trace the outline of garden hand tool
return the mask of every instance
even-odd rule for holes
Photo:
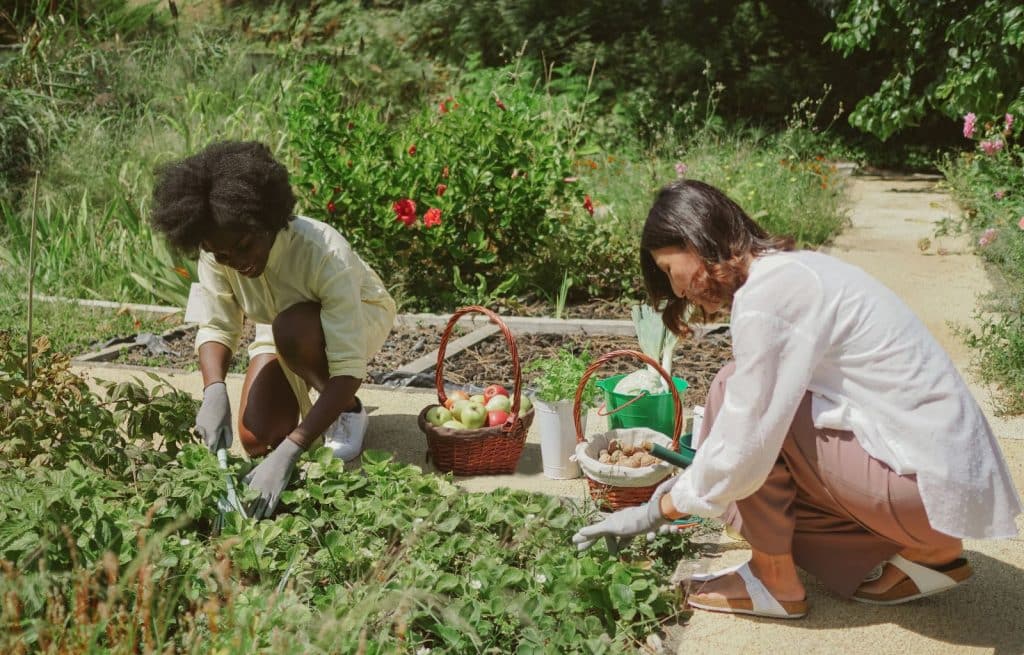
[[[290,439],[285,438],[268,456],[245,477],[244,482],[260,492],[260,498],[256,500],[250,508],[251,517],[258,519],[268,517],[273,513],[288,482],[292,471],[297,461],[304,451],[302,447]]]
[[[215,382],[205,388],[203,394],[203,400],[196,418],[195,432],[201,437],[211,452],[216,452],[219,444],[226,448],[230,448],[233,438],[231,423],[231,411],[225,382]]]
[[[245,510],[238,499],[234,484],[233,476],[228,472],[227,449],[220,442],[216,451],[219,467],[227,472],[225,476],[226,490],[226,496],[218,497],[217,504],[220,511],[213,527],[213,532],[215,535],[219,534],[223,526],[225,514],[229,512],[237,512],[244,518],[248,518]]]

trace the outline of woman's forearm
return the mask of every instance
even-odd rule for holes
[[[209,341],[200,345],[198,353],[199,366],[203,381],[204,388],[214,383],[224,381],[228,370],[232,354],[231,350],[222,344],[214,341]]]
[[[361,383],[360,379],[350,376],[336,376],[329,379],[305,418],[288,437],[307,450],[317,436],[323,433],[337,418],[342,411],[350,411],[356,408],[357,404],[355,395]]]

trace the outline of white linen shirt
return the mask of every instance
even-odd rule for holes
[[[285,229],[278,232],[269,254],[265,270],[257,278],[247,278],[228,266],[218,264],[210,252],[200,251],[198,274],[204,292],[207,317],[200,324],[195,343],[196,352],[203,343],[210,341],[221,343],[234,352],[241,338],[243,313],[256,323],[271,325],[279,313],[297,303],[313,300],[321,304],[321,322],[324,332],[328,367],[330,377],[342,375],[363,379],[368,360],[384,340],[395,314],[394,302],[376,272],[359,257],[340,233],[328,224],[298,215]]]
[[[815,427],[852,431],[864,450],[902,475],[914,474],[930,524],[939,531],[960,538],[1010,537],[1017,534],[1014,518],[1023,509],[1004,460],[986,418],[945,351],[910,310],[892,291],[858,268],[824,254],[802,251],[769,253],[753,260],[747,281],[734,296],[730,322],[736,370],[727,383],[722,407],[693,461],[670,492],[678,511],[705,517],[721,516],[729,503],[750,496],[762,486],[781,451],[782,444],[805,392],[811,391]]]

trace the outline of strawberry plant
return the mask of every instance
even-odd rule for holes
[[[366,451],[359,470],[348,470],[324,448],[310,455],[276,518],[257,522],[228,513],[218,535],[212,535],[217,497],[224,493],[224,473],[204,446],[184,437],[195,403],[164,386],[108,385],[102,398],[67,368],[67,359],[36,343],[36,376],[30,385],[24,380],[24,353],[1,332],[0,389],[5,399],[38,401],[3,405],[5,424],[20,426],[0,465],[0,546],[1,648],[5,652],[241,652],[414,652],[477,653],[628,652],[676,612],[676,597],[662,582],[666,560],[679,556],[681,541],[666,552],[661,546],[653,570],[600,552],[576,554],[569,537],[589,518],[582,508],[564,499],[503,489],[484,494],[466,493],[444,478],[392,460],[387,453]],[[26,439],[25,425],[43,430],[39,443]],[[230,473],[239,477],[248,465],[234,461]],[[643,543],[633,556],[652,558]]]

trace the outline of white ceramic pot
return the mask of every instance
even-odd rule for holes
[[[577,442],[573,418],[573,401],[569,400],[552,403],[534,400],[535,421],[540,437],[544,476],[554,479],[571,479],[580,477],[582,473],[578,463],[570,459],[574,454]],[[584,413],[581,417],[582,426],[585,433],[588,414]]]

